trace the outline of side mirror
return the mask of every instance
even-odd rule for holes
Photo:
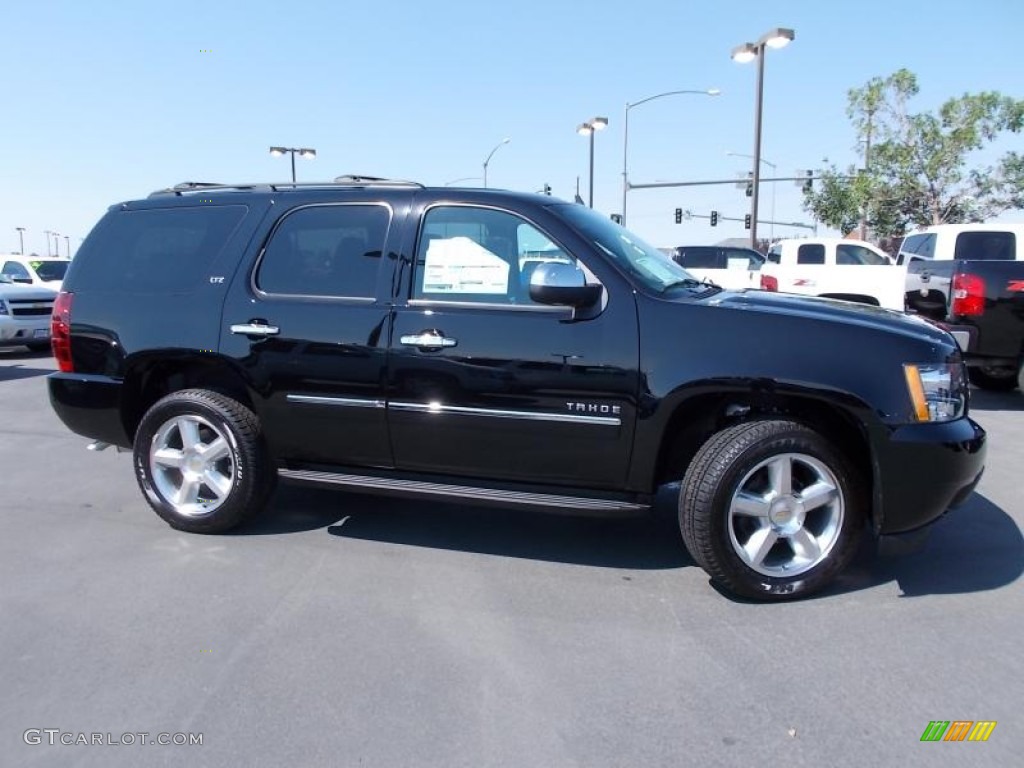
[[[594,304],[600,299],[602,289],[600,285],[587,285],[584,272],[574,265],[561,262],[549,262],[541,264],[535,268],[530,278],[529,293],[531,300],[541,304],[569,306],[575,308],[583,308]]]

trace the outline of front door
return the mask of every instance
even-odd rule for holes
[[[513,213],[482,206],[436,204],[424,213],[415,244],[410,294],[397,302],[391,338],[388,375],[388,415],[396,467],[403,470],[545,484],[608,488],[620,487],[625,479],[636,417],[637,323],[632,294],[605,295],[602,307],[580,320],[568,308],[537,305],[529,299],[529,276],[539,265],[553,261],[581,264],[536,225]]]

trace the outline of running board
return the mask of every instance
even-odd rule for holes
[[[649,504],[588,497],[570,496],[434,483],[414,480],[355,475],[311,470],[287,469],[278,469],[280,477],[294,482],[317,485],[343,486],[365,493],[375,493],[396,496],[429,497],[464,500],[469,499],[479,504],[491,504],[503,506],[519,506],[543,509],[579,512],[614,514],[633,514],[645,512],[651,508]]]

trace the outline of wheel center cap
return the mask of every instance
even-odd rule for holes
[[[769,513],[769,521],[776,530],[782,532],[792,532],[798,530],[803,524],[804,511],[800,502],[791,495],[785,495],[777,498],[771,502]]]
[[[186,467],[190,472],[198,473],[202,471],[204,462],[200,455],[192,453],[186,460]]]

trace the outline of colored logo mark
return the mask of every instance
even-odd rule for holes
[[[1013,280],[1008,282],[1007,290],[1011,292],[1024,292],[1024,280]]]
[[[987,741],[995,728],[997,721],[930,721],[919,741]]]

